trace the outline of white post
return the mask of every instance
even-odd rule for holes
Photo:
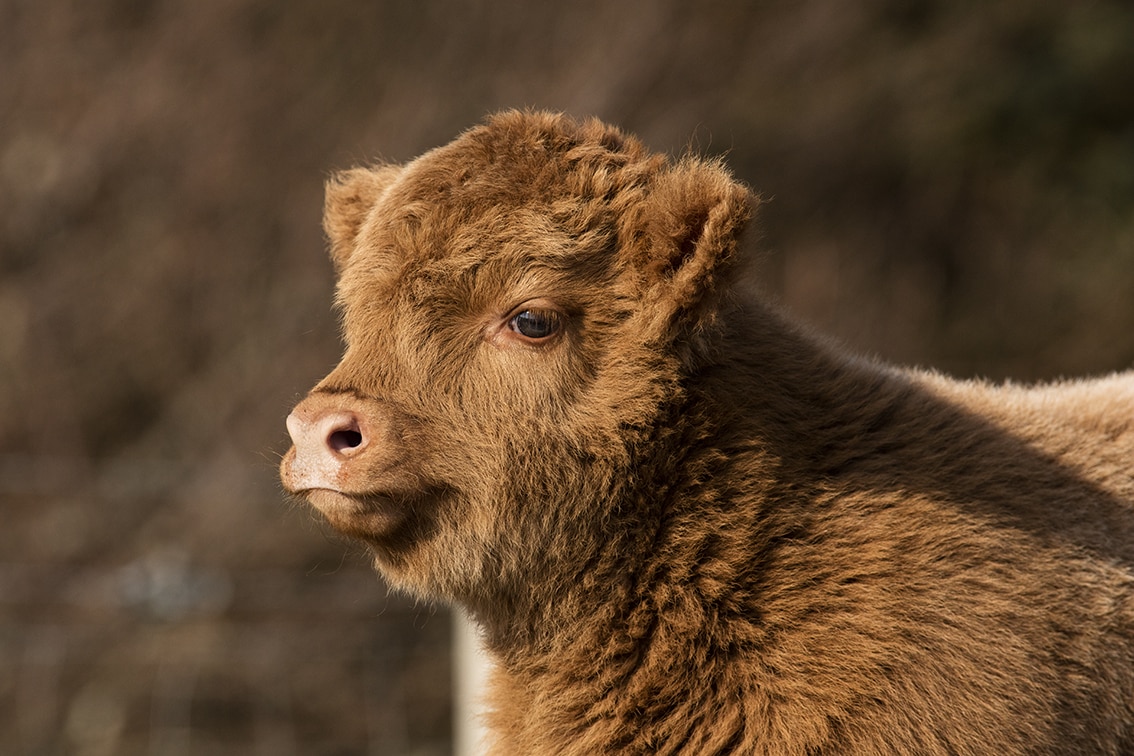
[[[454,756],[481,756],[485,751],[485,741],[486,733],[483,721],[484,695],[491,663],[481,644],[478,629],[463,611],[455,610],[453,614],[454,678]]]

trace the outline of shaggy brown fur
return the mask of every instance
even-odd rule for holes
[[[499,752],[521,754],[679,753],[812,754],[1113,754],[1134,752],[1134,383],[1132,375],[1034,388],[967,382],[857,359],[806,333],[737,285],[738,240],[756,202],[719,163],[693,158],[670,161],[610,127],[545,113],[507,112],[407,165],[349,171],[328,185],[326,214],[347,346],[343,359],[288,418],[296,446],[282,461],[285,488],[305,496],[337,528],[368,543],[385,578],[408,593],[464,605],[478,621],[496,662],[491,723]]]

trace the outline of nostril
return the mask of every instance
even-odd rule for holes
[[[351,429],[339,430],[332,432],[327,440],[328,446],[333,450],[338,452],[359,447],[362,443],[363,437],[359,431]]]

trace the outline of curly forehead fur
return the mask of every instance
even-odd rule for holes
[[[287,423],[295,444],[280,467],[286,489],[305,498],[338,530],[367,544],[387,581],[403,591],[464,606],[479,624],[496,663],[489,720],[496,752],[522,754],[666,753],[823,754],[1114,754],[1134,752],[1134,378],[1129,374],[1029,388],[963,381],[859,358],[812,334],[734,281],[747,253],[743,235],[759,202],[718,160],[658,155],[612,126],[547,112],[504,112],[412,162],[346,170],[328,182],[325,212],[346,349],[340,364],[295,408]]]
[[[325,223],[332,242],[332,256],[341,268],[356,247],[371,249],[396,248],[401,255],[443,260],[446,266],[476,267],[484,263],[482,242],[486,232],[538,251],[538,255],[516,261],[576,269],[585,253],[618,251],[626,260],[656,275],[673,271],[676,255],[691,255],[693,235],[702,231],[717,235],[724,245],[712,251],[723,258],[733,252],[732,236],[747,219],[750,197],[718,162],[689,158],[672,165],[662,156],[648,152],[638,140],[594,119],[580,124],[557,114],[508,112],[496,116],[448,145],[432,151],[405,166],[348,172],[328,185]],[[704,265],[691,267],[684,275],[705,274]],[[566,237],[567,244],[553,245],[556,234]],[[686,245],[672,249],[675,238]]]

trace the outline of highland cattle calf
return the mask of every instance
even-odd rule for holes
[[[413,595],[464,606],[478,624],[495,663],[489,722],[497,752],[517,754],[1134,754],[1134,375],[1030,387],[961,381],[852,356],[808,333],[735,282],[744,262],[740,239],[758,201],[717,160],[660,157],[612,126],[545,113],[505,112],[412,162],[346,171],[328,183],[325,213],[346,344],[344,357],[287,418],[294,444],[281,465],[284,488],[307,499],[337,530],[366,542],[387,581]]]

